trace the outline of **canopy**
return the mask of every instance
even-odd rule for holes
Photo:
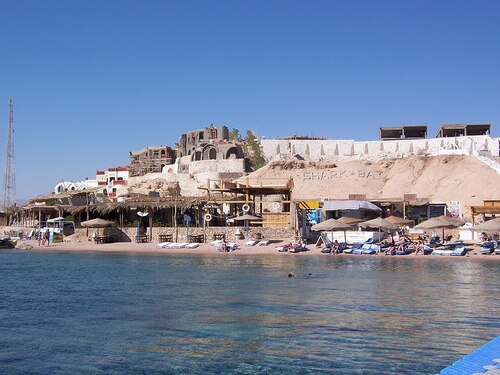
[[[382,209],[372,203],[368,201],[356,200],[330,200],[326,201],[325,200],[322,210],[326,211],[347,210],[361,210],[378,211],[382,211]]]
[[[64,221],[64,217],[55,217],[57,218],[48,219],[47,222],[50,223],[54,223],[60,221]]]
[[[111,221],[105,220],[100,218],[97,218],[81,222],[81,225],[85,227],[96,228],[98,228],[110,226],[113,224],[115,224]]]
[[[405,219],[404,218],[392,215],[384,219],[387,221],[398,226],[412,225],[414,222],[413,220]]]
[[[366,227],[375,228],[391,231],[398,229],[398,226],[390,222],[385,219],[379,217],[377,218],[360,223],[359,226],[366,228]]]
[[[500,231],[500,218],[496,218],[488,221],[486,221],[474,227],[474,230],[489,231]]]

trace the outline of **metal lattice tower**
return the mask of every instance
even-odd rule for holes
[[[13,101],[14,100],[10,99],[9,104],[9,113],[8,136],[6,154],[5,171],[3,185],[4,190],[3,205],[3,209],[5,210],[12,206],[15,202],[16,187],[15,174],[14,147],[14,139],[13,116]]]

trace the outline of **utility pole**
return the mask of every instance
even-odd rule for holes
[[[6,152],[5,172],[4,177],[3,186],[4,190],[3,191],[4,195],[3,200],[3,209],[5,210],[11,207],[15,203],[16,195],[15,163],[14,160],[14,139],[13,116],[13,101],[14,100],[10,99],[9,104],[9,113],[8,136]]]

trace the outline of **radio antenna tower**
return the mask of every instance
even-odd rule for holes
[[[13,117],[13,101],[14,100],[10,99],[9,104],[9,113],[8,136],[6,155],[5,171],[3,184],[4,190],[3,209],[5,210],[12,206],[15,202],[16,197],[15,196],[16,190],[15,173],[14,150],[14,140]]]

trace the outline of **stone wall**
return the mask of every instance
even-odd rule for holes
[[[423,155],[434,156],[448,154],[456,154],[472,156],[487,153],[493,156],[500,156],[499,140],[486,135],[482,136],[450,137],[427,139],[409,139],[385,141],[380,140],[363,142],[351,140],[288,140],[266,139],[260,140],[264,156],[268,160],[299,155],[306,159],[316,160],[330,158],[335,158],[340,160],[357,159],[377,160],[417,155]]]
[[[236,240],[235,232],[239,229],[244,238],[246,230],[241,226],[227,226],[223,227],[206,227],[205,229],[201,227],[189,227],[189,235],[205,235],[205,242],[209,242],[213,240],[215,234],[225,234],[227,242]],[[293,229],[287,228],[271,228],[249,227],[249,237],[252,239],[257,239],[259,238],[273,240],[279,240],[294,239],[294,233]],[[171,234],[175,242],[186,242],[186,227],[177,227],[177,239],[176,236],[176,229],[171,227],[152,227],[152,242],[156,243],[159,242],[159,234]],[[128,242],[135,241],[137,234],[137,227],[127,227],[122,230],[113,227],[98,230],[102,234],[107,234],[114,235],[121,242]],[[86,236],[87,228],[76,228],[75,232],[79,236]],[[89,237],[96,229],[88,229]],[[146,233],[149,237],[150,232],[149,227]]]

